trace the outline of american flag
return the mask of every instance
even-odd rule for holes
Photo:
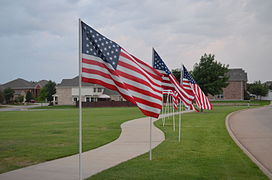
[[[197,106],[201,109],[206,109],[210,110],[212,109],[212,105],[207,97],[196,82],[193,78],[188,72],[186,68],[183,65],[183,85],[187,90],[191,90],[193,93],[195,97],[195,99]]]
[[[156,51],[153,48],[153,67],[159,71],[162,75],[163,83],[162,82],[162,87],[164,90],[168,90],[177,91],[181,99],[184,103],[185,106],[189,109],[194,109],[194,107],[192,104],[194,97],[191,91],[189,91],[185,89],[179,83],[176,79],[174,75],[171,73],[166,65]]]
[[[162,91],[161,82],[162,84],[161,74],[156,70],[127,52],[116,43],[105,37],[95,30],[83,22],[81,22],[82,38],[82,81],[85,82],[99,84],[109,89],[117,91],[127,100],[137,105],[138,107],[145,115],[157,118],[159,116],[162,106]]]

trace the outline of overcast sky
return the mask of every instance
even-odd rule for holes
[[[194,64],[199,62],[200,57],[205,53],[215,54],[215,59],[224,64],[229,64],[230,68],[243,68],[248,74],[249,83],[256,80],[266,81],[272,79],[272,0],[266,0],[157,0],[109,0],[105,1],[96,0],[0,0],[0,7],[0,84],[18,78],[36,81],[44,79],[52,80],[59,82],[64,78],[72,78],[78,74],[78,17],[105,36],[121,45],[124,49],[151,65],[151,47],[155,48],[170,69],[179,68],[182,62],[190,71]]]

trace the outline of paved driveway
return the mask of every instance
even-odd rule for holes
[[[22,106],[8,105],[4,108],[0,108],[0,111],[23,111],[28,109],[31,108],[43,106],[47,106],[49,104],[47,103],[40,104],[39,102],[39,104],[27,105]]]
[[[254,109],[250,109],[243,111],[237,112],[231,115],[228,121],[229,129],[233,134],[235,140],[236,137],[236,141],[239,146],[239,142],[241,147],[258,166],[272,179],[272,105],[264,107]]]

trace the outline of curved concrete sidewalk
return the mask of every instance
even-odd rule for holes
[[[265,107],[243,110],[230,114],[226,119],[226,125],[230,135],[236,143],[251,159],[271,180],[272,178],[272,105]]]
[[[104,170],[110,168],[130,159],[136,157],[149,151],[149,147],[150,125],[149,117],[145,117],[125,122],[121,125],[122,131],[120,137],[116,140],[110,143],[96,149],[85,152],[82,154],[83,166],[83,178],[86,178]],[[76,155],[71,156],[46,162],[12,171],[6,173],[0,174],[0,179],[9,180],[38,180],[75,180],[79,179],[79,157],[80,156]],[[152,124],[152,149],[158,145],[166,139],[163,132],[157,128]],[[153,122],[157,119],[153,118]]]

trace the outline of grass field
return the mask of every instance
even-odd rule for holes
[[[12,170],[26,166],[78,153],[78,110],[74,108],[70,109],[61,107],[61,109],[15,112],[0,112],[0,173],[6,172]],[[128,120],[137,118],[142,116],[141,112],[136,108],[103,108],[83,109],[83,151],[95,148],[112,141],[118,137],[121,131],[120,124]]]
[[[169,179],[174,180],[178,179],[199,180],[221,179],[250,180],[248,179],[255,180],[268,179],[259,169],[239,148],[233,141],[229,135],[225,127],[225,116],[231,112],[245,108],[246,107],[233,107],[229,106],[225,107],[216,106],[213,111],[206,111],[203,113],[192,113],[183,115],[182,128],[182,140],[180,144],[177,140],[178,136],[178,132],[173,132],[171,120],[167,121],[167,126],[163,127],[160,120],[156,122],[156,126],[163,130],[166,136],[166,139],[163,143],[153,150],[153,160],[149,162],[148,153],[109,169],[89,178],[89,180],[96,180],[104,179],[111,180],[116,179],[121,180],[134,179],[141,180],[145,179],[152,180],[164,180]]]

